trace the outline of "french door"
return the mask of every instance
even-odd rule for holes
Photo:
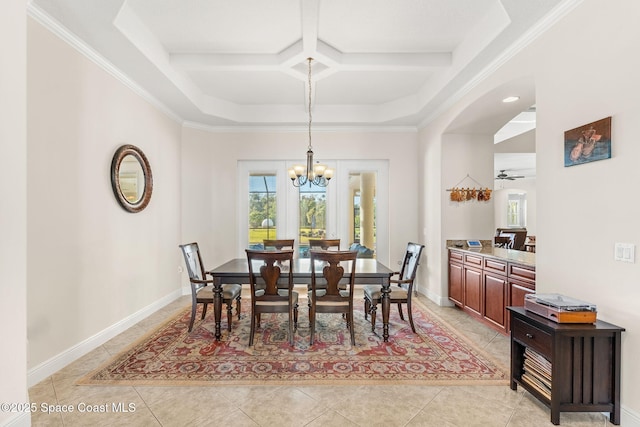
[[[340,238],[342,249],[348,249],[354,244],[364,247],[364,253],[374,257],[385,263],[389,261],[388,162],[383,160],[341,160],[328,165],[335,170],[334,177],[327,187],[306,186],[301,189],[293,186],[286,171],[294,162],[282,161],[239,161],[237,185],[238,243],[238,256],[244,256],[244,249],[250,247],[259,248],[263,239],[296,239],[296,256],[305,256],[309,238]]]

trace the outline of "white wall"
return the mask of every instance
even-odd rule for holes
[[[640,176],[637,160],[640,156],[640,146],[636,137],[640,114],[636,95],[640,92],[640,81],[637,77],[640,57],[635,54],[640,34],[637,18],[640,14],[640,3],[630,0],[606,3],[595,0],[585,0],[550,30],[503,65],[450,109],[428,124],[419,134],[421,170],[434,163],[425,156],[442,151],[443,168],[450,168],[445,128],[462,110],[484,94],[506,82],[532,75],[536,84],[537,124],[536,137],[537,165],[537,289],[542,292],[558,292],[596,303],[599,318],[626,328],[622,344],[622,425],[640,425],[640,367],[634,360],[640,349],[640,312],[637,307],[640,296],[640,257],[632,264],[613,261],[614,242],[640,244],[640,203],[634,195]],[[567,168],[563,166],[563,131],[612,115],[613,159]],[[438,202],[430,192],[439,192],[443,213],[447,203],[441,190],[450,183],[445,179],[440,188],[427,187],[421,199],[421,224],[427,236],[447,236],[437,228],[446,229],[447,221],[444,212],[440,224],[430,220],[429,214]],[[445,251],[428,260],[442,270],[441,279],[442,299],[446,292]],[[466,218],[461,221],[461,228],[467,227]]]
[[[454,239],[491,239],[495,233],[494,220],[494,201],[482,202],[475,201],[456,202],[450,200],[450,192],[445,191],[455,186],[465,188],[493,188],[493,160],[494,152],[493,135],[473,134],[444,134],[442,142],[442,180],[443,184],[442,225],[443,240]]]
[[[542,38],[533,51],[538,58],[537,83],[538,128],[537,133],[537,162],[539,173],[537,179],[538,196],[537,277],[540,291],[549,292],[553,290],[597,303],[599,318],[627,328],[622,345],[622,405],[634,410],[640,423],[640,367],[635,361],[640,351],[640,304],[640,258],[633,264],[614,261],[614,242],[640,244],[640,202],[634,195],[640,181],[638,131],[640,112],[637,96],[640,92],[640,81],[636,72],[640,67],[640,56],[636,55],[640,33],[636,18],[640,15],[640,3],[628,0],[615,2],[586,1],[550,33]],[[612,159],[567,168],[563,166],[563,131],[612,115]],[[584,31],[584,23],[591,19],[598,31]]]
[[[425,152],[418,158],[426,166],[419,166],[426,186],[420,219],[425,241],[431,243],[426,247],[427,263],[423,265],[418,274],[420,281],[428,285],[420,291],[440,305],[450,304],[447,298],[447,265],[446,240],[464,239],[491,239],[495,231],[494,222],[494,201],[480,202],[476,201],[454,202],[450,200],[450,192],[445,191],[455,186],[464,187],[493,187],[493,135],[446,133],[447,115],[435,122],[429,127],[421,130],[420,137],[425,146]]]
[[[3,349],[0,353],[0,402],[28,403],[26,372],[27,345],[26,336],[27,275],[26,244],[27,225],[26,218],[27,169],[26,154],[27,150],[26,127],[26,24],[25,17],[26,1],[13,1],[3,5],[0,21],[0,85],[0,193],[2,197],[0,204],[0,289],[0,333]],[[29,425],[29,413],[0,411],[0,426],[10,422],[16,425]]]
[[[234,182],[238,160],[290,160],[303,161],[307,144],[305,132],[256,132],[218,133],[207,130],[184,128],[183,135],[182,237],[184,241],[196,241],[201,242],[205,265],[212,267],[235,257],[242,248],[237,248],[237,197],[246,197],[246,194],[238,191]],[[407,242],[420,240],[417,227],[417,201],[418,175],[414,167],[417,151],[416,132],[384,132],[372,133],[319,131],[313,133],[313,147],[318,160],[352,160],[356,159],[389,160],[389,186],[391,190],[389,206],[378,206],[378,209],[389,209],[390,244],[387,248],[392,265],[403,257]],[[335,180],[344,178],[336,175]]]
[[[28,255],[28,313],[29,369],[36,371],[70,361],[59,356],[76,347],[97,345],[94,336],[165,298],[176,298],[180,289],[180,277],[177,271],[180,255],[178,250],[180,227],[180,125],[146,102],[110,74],[35,21],[28,19],[28,146],[27,233]],[[110,184],[110,166],[113,154],[121,144],[134,144],[144,151],[150,163],[154,180],[153,193],[148,207],[139,214],[128,213],[117,204]]]

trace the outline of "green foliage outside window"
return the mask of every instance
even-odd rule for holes
[[[275,186],[275,175],[251,175],[249,182],[249,245],[261,244],[264,239],[276,239],[276,234],[277,218],[276,214],[277,210],[277,200]]]

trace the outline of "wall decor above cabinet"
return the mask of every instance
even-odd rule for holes
[[[452,188],[447,189],[446,191],[450,192],[450,200],[454,202],[462,202],[474,200],[481,202],[490,200],[492,191],[491,189],[481,184],[468,174]],[[472,181],[473,187],[462,187],[460,185],[466,181]],[[475,185],[479,186],[477,189]]]
[[[117,201],[127,212],[136,213],[142,211],[148,204],[151,197],[153,186],[153,179],[150,165],[145,155],[141,149],[133,145],[122,145],[116,151],[113,157],[111,165],[111,178],[112,188]]]

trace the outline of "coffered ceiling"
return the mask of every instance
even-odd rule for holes
[[[339,126],[379,126],[418,127],[465,93],[490,70],[515,53],[542,31],[576,0],[180,0],[30,0],[29,14],[58,33],[139,88],[145,95],[183,121],[209,126],[288,126],[306,124],[308,93],[307,58],[313,58],[312,79],[313,120],[316,125]],[[512,116],[528,107],[515,104]]]

